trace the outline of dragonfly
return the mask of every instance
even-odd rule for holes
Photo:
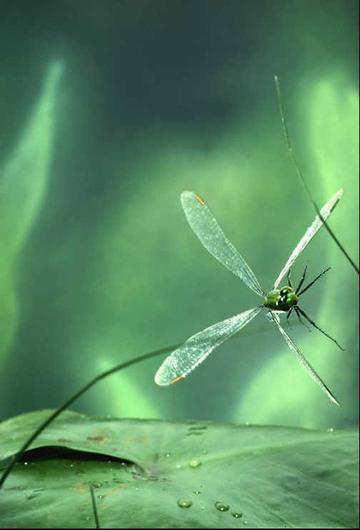
[[[287,321],[293,312],[303,324],[302,316],[310,324],[343,349],[337,342],[314,322],[299,306],[300,297],[320,278],[330,269],[323,271],[303,289],[306,274],[306,266],[296,289],[291,284],[291,268],[296,260],[313,238],[334,209],[341,198],[343,190],[339,189],[323,206],[313,222],[307,229],[289,257],[274,283],[273,289],[268,292],[264,291],[251,268],[225,235],[204,199],[192,191],[181,192],[181,203],[189,225],[204,247],[221,263],[248,286],[254,293],[262,298],[262,304],[212,325],[190,337],[164,360],[155,375],[156,385],[167,386],[183,379],[206,359],[220,345],[243,328],[261,312],[265,312],[266,316],[278,329],[290,349],[310,376],[333,403],[340,406],[339,402],[280,323],[280,315],[286,314]],[[288,284],[283,285],[285,276]]]

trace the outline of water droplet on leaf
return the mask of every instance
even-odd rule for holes
[[[240,518],[242,517],[242,513],[240,512],[232,512],[232,516],[235,518]]]
[[[200,466],[201,465],[201,461],[199,459],[195,458],[191,460],[190,459],[189,466],[192,468],[196,468]]]
[[[217,501],[215,504],[216,509],[222,512],[228,511],[230,507],[227,504],[220,502]]]
[[[192,501],[188,499],[182,498],[177,501],[178,506],[182,508],[188,508],[192,506]]]
[[[38,493],[34,493],[26,495],[26,499],[28,500],[31,500],[37,497],[38,495]]]

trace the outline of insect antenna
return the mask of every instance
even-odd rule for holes
[[[307,290],[322,276],[332,268],[330,267],[327,268],[327,269],[323,271],[311,282],[301,291],[299,293],[298,291],[302,284],[303,280],[304,279],[302,279],[296,292],[297,295],[299,296],[305,292]],[[304,272],[303,276],[304,278],[305,270]]]
[[[345,350],[334,338],[329,335],[323,330],[311,319],[308,316],[300,307],[297,307],[297,309],[304,318],[313,326],[322,333],[328,338],[334,342],[342,351],[346,351]]]

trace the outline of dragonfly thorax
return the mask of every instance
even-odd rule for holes
[[[265,297],[265,301],[264,306],[275,311],[282,311],[286,312],[290,310],[294,306],[298,303],[299,298],[292,287],[286,285],[284,288],[278,289],[273,290],[267,293]]]

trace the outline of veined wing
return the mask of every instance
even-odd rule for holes
[[[250,322],[260,311],[263,307],[256,307],[217,323],[190,337],[186,342],[167,357],[158,370],[155,376],[155,381],[158,385],[165,386],[184,378],[202,362],[216,348]]]
[[[234,274],[242,279],[247,286],[260,296],[264,296],[265,294],[252,270],[225,235],[204,200],[193,192],[189,191],[184,191],[181,195],[181,201],[187,219],[192,229],[206,249],[219,261]]]
[[[314,221],[308,228],[303,236],[291,254],[284,267],[276,280],[274,285],[274,289],[277,289],[280,283],[291,267],[299,255],[306,247],[311,240],[323,224],[323,222],[318,215],[317,215]],[[323,219],[326,220],[337,204],[342,196],[343,190],[341,189],[334,194],[322,208],[320,212]]]
[[[287,343],[289,347],[295,354],[298,360],[302,366],[306,369],[310,376],[320,387],[332,402],[339,406],[340,404],[333,394],[320,377],[317,373],[308,362],[305,357],[283,328],[280,323],[280,319],[278,315],[271,312],[272,319],[276,324],[280,332]]]

